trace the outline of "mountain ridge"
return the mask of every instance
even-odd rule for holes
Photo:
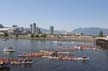
[[[73,30],[72,33],[83,33],[87,35],[98,35],[101,30],[105,36],[106,35],[108,34],[108,29],[104,28],[92,27],[88,27],[86,28],[78,28]]]

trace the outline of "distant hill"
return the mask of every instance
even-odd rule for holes
[[[42,28],[40,28],[40,31],[44,33],[48,33],[49,31],[49,30]]]
[[[65,32],[66,31],[58,30],[54,30],[54,34],[64,34]],[[45,33],[49,33],[50,32],[49,29],[40,28],[41,32]]]
[[[78,28],[73,30],[72,33],[83,33],[87,35],[98,35],[101,30],[105,36],[106,35],[108,34],[108,29],[100,28],[96,28],[92,27],[90,28]]]

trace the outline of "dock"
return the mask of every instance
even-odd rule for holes
[[[96,46],[100,46],[102,48],[107,48],[108,50],[108,37],[97,37],[95,40]]]

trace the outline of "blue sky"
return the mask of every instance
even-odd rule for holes
[[[37,24],[37,26],[44,28],[49,29],[49,26],[52,25],[58,30],[64,30],[68,31],[72,30],[76,28],[83,27],[95,27],[108,28],[108,0],[0,0],[0,24],[2,24],[6,26],[10,26],[14,24],[17,24],[18,26],[29,27],[29,26],[31,23],[36,22]]]

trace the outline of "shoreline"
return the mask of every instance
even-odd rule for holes
[[[21,39],[34,40],[45,40],[58,41],[76,41],[89,42],[94,42],[96,40],[93,38],[78,38],[80,37],[74,38],[47,38],[49,37],[45,38],[39,37],[38,38],[34,37],[36,38],[28,37],[0,37],[0,39]]]

